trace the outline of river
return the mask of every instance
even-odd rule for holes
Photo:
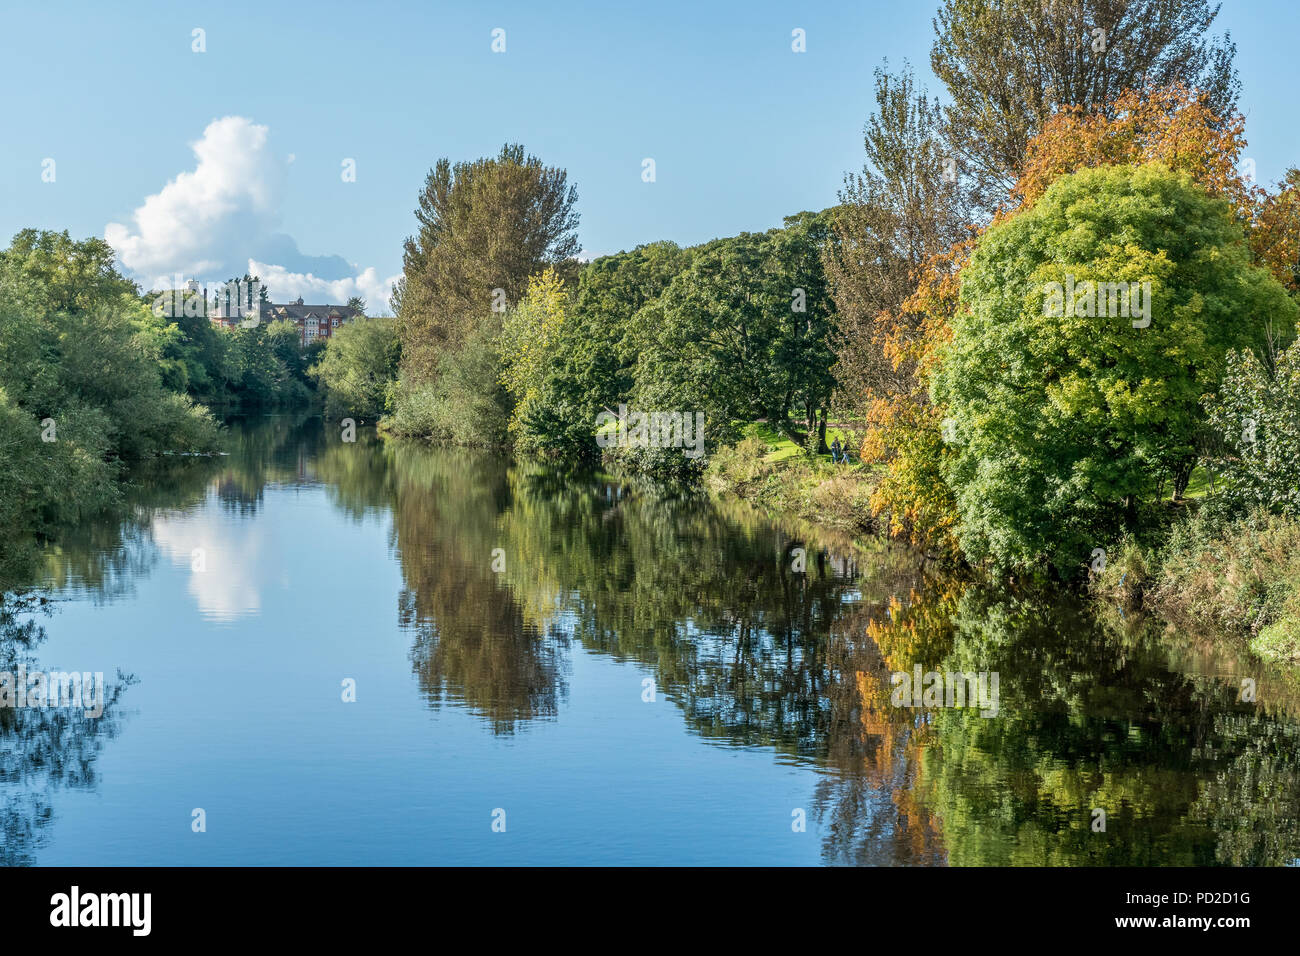
[[[738,504],[657,492],[605,476],[565,474],[491,454],[384,441],[362,426],[353,442],[320,420],[276,416],[230,424],[228,455],[163,461],[135,471],[124,512],[86,522],[43,550],[31,596],[0,618],[0,670],[103,672],[107,686],[101,715],[73,706],[0,709],[0,864],[396,864],[1190,865],[1294,863],[1300,854],[1300,693],[1296,673],[1267,667],[1230,642],[1198,639],[1154,618],[966,583],[941,575],[906,548],[881,542],[855,547],[810,529],[783,526]],[[897,698],[917,674],[972,675],[968,697]]]

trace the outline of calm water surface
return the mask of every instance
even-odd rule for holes
[[[274,418],[233,425],[228,457],[168,461],[137,475],[128,516],[89,523],[46,552],[39,583],[51,610],[2,620],[0,658],[36,670],[105,671],[111,691],[101,719],[66,710],[0,710],[0,863],[57,864],[1287,864],[1300,855],[1300,774],[1297,678],[1234,650],[1196,642],[1157,620],[1089,615],[1068,603],[963,585],[928,572],[913,553],[881,544],[857,553],[720,502],[659,496],[603,478],[566,476],[494,456],[380,441],[363,430],[352,444],[315,421]],[[890,674],[923,670],[998,673],[997,716],[964,707],[892,707]],[[193,809],[206,812],[206,833],[191,831]],[[344,681],[355,681],[355,702],[344,702]]]

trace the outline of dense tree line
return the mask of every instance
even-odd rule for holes
[[[1294,171],[1274,191],[1261,188],[1242,159],[1245,140],[1231,40],[1210,35],[1218,7],[1196,0],[1175,3],[948,0],[939,13],[931,64],[949,94],[945,105],[916,92],[910,71],[877,73],[877,109],[867,124],[865,169],[847,180],[826,259],[840,319],[835,337],[838,404],[861,421],[861,449],[871,471],[873,513],[893,532],[944,556],[1020,573],[1079,574],[1094,551],[1132,535],[1161,534],[1171,513],[1161,499],[1181,499],[1198,464],[1212,477],[1248,470],[1235,484],[1273,485],[1290,472],[1262,449],[1286,448],[1284,377],[1264,383],[1268,359],[1295,336],[1299,222]],[[1048,308],[1052,283],[1074,290],[1151,285],[1150,320],[1102,311]],[[1270,439],[1244,447],[1243,428],[1268,416]],[[1242,399],[1250,389],[1272,401],[1271,409]],[[1212,415],[1222,389],[1237,398]]]
[[[822,451],[832,413],[856,433],[877,522],[937,554],[1004,570],[1076,573],[1094,547],[1160,524],[1160,501],[1182,498],[1198,465],[1226,475],[1253,460],[1256,483],[1269,483],[1262,455],[1245,455],[1229,433],[1260,416],[1242,404],[1243,378],[1271,372],[1271,361],[1252,367],[1248,356],[1282,353],[1295,332],[1300,242],[1300,172],[1267,191],[1240,165],[1244,134],[1231,39],[1212,34],[1217,8],[1204,0],[945,1],[938,15],[931,64],[947,91],[946,103],[919,89],[910,69],[876,71],[875,110],[866,122],[864,168],[848,177],[835,207],[788,217],[782,227],[685,248],[664,241],[589,262],[576,261],[576,195],[563,172],[512,146],[475,163],[438,162],[425,184],[397,295],[400,372],[386,394],[392,432],[582,460],[603,456],[652,473],[697,473],[703,462],[661,441],[626,441],[629,412],[670,413],[662,428],[678,439],[676,413],[701,413],[708,448],[737,440],[745,424],[762,420],[813,452]],[[1148,327],[1123,314],[1044,314],[1047,288],[1150,288]],[[1210,413],[1226,374],[1238,399],[1230,412]],[[1275,435],[1290,406],[1268,414],[1270,448],[1290,447]]]
[[[0,521],[20,539],[23,531],[75,520],[116,500],[119,463],[168,451],[189,451],[210,448],[217,435],[209,413],[164,383],[160,362],[177,333],[139,298],[134,285],[115,271],[112,249],[100,239],[73,241],[68,235],[25,230],[0,255],[0,477]]]
[[[1008,571],[1078,572],[1092,548],[1162,525],[1164,499],[1181,500],[1198,466],[1223,483],[1228,513],[1292,508],[1283,488],[1295,416],[1289,344],[1295,333],[1300,250],[1300,171],[1265,190],[1241,166],[1244,132],[1231,39],[1213,34],[1217,8],[1206,0],[943,0],[930,59],[946,98],[919,89],[910,69],[876,71],[875,108],[864,129],[865,162],[829,209],[788,216],[781,227],[686,247],[659,241],[591,261],[579,260],[577,194],[566,173],[513,144],[474,162],[437,161],[423,185],[390,320],[365,320],[304,351],[287,323],[220,330],[194,309],[158,316],[136,288],[115,271],[107,245],[28,231],[4,255],[4,433],[36,441],[26,419],[51,420],[69,444],[20,459],[45,462],[88,507],[110,492],[113,462],[205,445],[212,424],[198,407],[249,409],[310,401],[319,386],[331,417],[380,418],[388,432],[586,462],[603,458],[658,475],[698,475],[706,456],[761,421],[814,455],[824,451],[829,420],[852,431],[874,522],[942,556]],[[1047,314],[1045,289],[1079,284],[1149,288],[1149,326],[1135,327],[1129,315]],[[40,509],[16,490],[3,503],[17,514]]]
[[[452,295],[454,305],[414,321],[403,316],[415,307],[410,289],[436,285],[443,271],[409,258],[397,321],[402,342],[401,377],[391,388],[389,428],[396,433],[490,446],[509,444],[521,450],[583,461],[601,453],[594,438],[599,417],[628,409],[702,416],[709,444],[736,437],[736,424],[761,417],[803,442],[809,438],[823,446],[832,388],[830,336],[834,311],[820,255],[831,234],[829,211],[788,216],[782,228],[717,240],[688,250],[663,241],[588,262],[535,260],[541,267],[520,286],[504,265],[497,279],[482,277],[478,309],[469,307],[470,296]],[[625,456],[646,470],[668,473],[692,470],[680,447],[634,447]],[[496,206],[493,194],[471,179],[466,219],[476,222],[475,205]],[[521,290],[517,302],[503,296],[504,310],[493,312],[490,282]],[[438,341],[436,360],[408,359],[412,349],[427,349],[429,341]],[[429,240],[460,247],[454,223]],[[349,365],[354,375],[374,377],[359,354]],[[510,223],[499,224],[505,234],[492,247],[509,243]],[[540,194],[548,188],[540,173],[533,183]],[[437,216],[433,208],[422,211],[422,222]],[[567,207],[555,206],[557,216],[570,217]]]
[[[163,454],[207,452],[219,447],[218,422],[213,413],[310,402],[315,382],[308,374],[313,349],[302,350],[297,329],[283,322],[224,330],[212,324],[205,292],[181,291],[176,309],[157,309],[158,291],[145,293],[117,270],[112,248],[101,239],[73,240],[68,234],[29,229],[21,231],[0,254],[0,521],[8,530],[0,570],[21,565],[39,535],[80,520],[120,500],[119,479],[129,464]]]
[[[159,358],[165,386],[206,405],[228,411],[245,411],[306,404],[313,400],[316,381],[309,369],[324,351],[325,339],[302,345],[299,329],[289,321],[272,321],[264,317],[225,328],[213,324],[210,317],[225,307],[230,288],[258,289],[262,306],[268,304],[267,294],[257,277],[246,276],[231,280],[209,298],[207,290],[152,290],[143,296],[166,321],[169,333]]]

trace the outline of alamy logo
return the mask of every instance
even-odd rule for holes
[[[151,931],[151,893],[145,893],[81,893],[79,887],[74,885],[69,893],[58,893],[51,897],[50,925],[56,927],[130,927],[136,937],[148,936]]]
[[[1073,274],[1067,274],[1065,283],[1049,282],[1044,285],[1044,316],[1057,318],[1070,316],[1095,317],[1103,316],[1133,318],[1132,328],[1148,328],[1151,323],[1151,284],[1149,280],[1141,283],[1122,281],[1100,283],[1090,279],[1077,283]]]
[[[152,307],[155,316],[168,318],[197,317],[240,319],[242,327],[251,328],[260,325],[262,284],[258,281],[231,280],[214,289],[210,301],[207,288],[192,280],[182,285],[180,274],[176,275],[174,285],[158,292]],[[158,280],[160,286],[166,283],[166,278]]]
[[[599,447],[682,448],[685,457],[695,459],[704,455],[704,413],[696,411],[692,423],[692,413],[675,411],[634,412],[629,415],[627,405],[619,404],[619,413],[601,412],[596,419],[596,442]]]
[[[88,718],[99,718],[103,715],[105,689],[103,672],[34,672],[29,675],[25,665],[20,664],[16,672],[0,671],[0,708],[82,708]]]
[[[996,717],[999,711],[999,672],[945,672],[933,671],[923,672],[920,664],[915,664],[912,672],[894,672],[890,678],[894,688],[890,702],[894,707],[924,708],[980,708],[980,717]]]

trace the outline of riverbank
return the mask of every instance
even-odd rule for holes
[[[1101,571],[1090,576],[1087,589],[1095,603],[1150,610],[1190,632],[1223,640],[1244,640],[1255,655],[1280,664],[1300,665],[1300,521],[1264,514],[1238,519],[1216,518],[1195,499],[1161,536],[1141,544],[1130,537],[1113,550]],[[814,457],[752,433],[738,443],[711,454],[703,482],[714,495],[732,495],[779,517],[792,518],[857,538],[882,534],[881,523],[871,513],[870,498],[875,486],[872,468],[860,463],[832,464],[827,456]]]
[[[1127,539],[1090,585],[1096,599],[1131,607],[1142,606],[1195,633],[1210,630],[1246,640],[1252,652],[1264,659],[1291,665],[1300,664],[1300,520],[1258,512],[1239,519],[1216,518],[1211,509],[1203,508],[1175,521],[1164,540],[1149,545]]]
[[[876,535],[881,526],[871,514],[870,497],[874,487],[871,470],[860,462],[833,463],[828,456],[811,457],[790,442],[766,440],[758,434],[751,434],[737,444],[723,447],[711,455],[704,476],[705,487],[713,494],[731,494],[778,516],[795,518],[851,535]]]

